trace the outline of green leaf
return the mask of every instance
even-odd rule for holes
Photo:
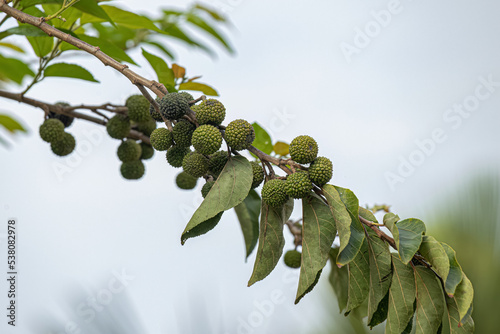
[[[196,47],[200,48],[212,56],[214,55],[213,51],[204,45],[192,39],[177,26],[174,24],[169,24],[167,29],[163,30],[164,34],[178,39],[192,46],[196,46]]]
[[[201,18],[193,14],[191,14],[187,16],[187,21],[198,27],[203,30],[216,39],[227,49],[230,54],[234,53],[234,51],[227,41],[226,40],[218,31]]]
[[[205,221],[195,226],[183,235],[185,239],[186,240],[190,238],[198,237],[199,236],[205,234],[211,230],[216,227],[216,226],[219,222],[224,212],[222,211],[213,217],[208,219]]]
[[[279,141],[274,144],[273,149],[275,153],[281,156],[285,156],[289,154],[289,144]]]
[[[5,129],[11,133],[15,133],[17,131],[24,132],[26,133],[27,131],[18,121],[8,115],[0,114],[0,126],[4,127]]]
[[[136,29],[147,29],[162,33],[163,31],[158,28],[148,17],[127,11],[113,6],[104,5],[100,7],[107,13],[107,14],[111,19],[115,23],[129,28]]]
[[[443,281],[446,281],[450,270],[450,263],[446,252],[441,243],[437,241],[434,237],[430,236],[424,236],[419,251],[422,256],[431,264],[435,272],[440,276]]]
[[[35,76],[34,72],[32,71],[26,63],[17,59],[4,57],[5,56],[0,55],[0,77],[8,79],[17,83],[17,84],[21,84],[25,76]]]
[[[243,202],[250,190],[253,178],[252,167],[246,158],[242,156],[238,156],[230,158],[220,175],[215,182],[210,191],[198,209],[197,209],[188,223],[181,237],[181,245],[188,239],[195,236],[192,231],[199,225],[204,223],[221,212],[228,210]]]
[[[336,259],[338,255],[339,248],[332,248],[329,253],[329,257],[331,264],[331,271],[329,277],[329,281],[337,297],[338,304],[340,312],[341,312],[346,308],[348,299],[349,275],[347,265],[340,268],[336,266]]]
[[[273,147],[272,143],[271,138],[267,131],[258,124],[259,123],[253,122],[252,126],[255,132],[255,139],[252,145],[263,152],[267,154],[269,154],[273,151]]]
[[[25,53],[25,51],[20,47],[14,44],[2,42],[0,42],[0,47],[3,47],[8,48],[12,50],[16,51],[20,53]]]
[[[362,240],[362,244],[355,258],[347,264],[349,282],[347,307],[345,313],[347,315],[361,305],[367,300],[369,293],[369,286],[370,270],[368,250],[368,244],[366,238]]]
[[[445,282],[445,289],[449,297],[453,297],[455,292],[456,288],[462,280],[462,269],[456,258],[456,253],[450,246],[445,243],[441,242],[441,246],[442,245],[448,257],[450,266],[450,270]]]
[[[174,74],[172,70],[163,59],[152,54],[143,49],[142,48],[142,53],[153,69],[157,75],[158,81],[166,86],[168,90],[175,85],[175,78]]]
[[[95,37],[82,34],[78,34],[78,38],[93,46],[98,46],[101,50],[103,52],[110,56],[116,60],[122,62],[127,62],[134,65],[137,65],[128,55],[127,53],[110,41],[106,39],[100,38]],[[65,41],[61,47],[62,50],[72,50],[76,48],[66,42]]]
[[[27,24],[23,24],[19,26],[11,28],[4,31],[0,32],[0,40],[6,37],[13,35],[20,35],[32,37],[37,37],[42,36],[47,37],[47,34],[40,29],[34,26]]]
[[[199,3],[198,3],[193,7],[202,10],[209,14],[214,20],[222,22],[226,22],[227,21],[226,18],[219,13],[213,9],[209,8],[206,6]]]
[[[403,332],[413,318],[414,310],[414,304],[416,296],[416,290],[414,273],[411,265],[405,264],[394,254],[392,254],[392,262],[393,276],[391,286],[389,292],[389,307],[385,332],[387,334],[399,334]]]
[[[455,293],[454,298],[456,302],[460,318],[459,318],[461,322],[464,319],[472,303],[473,299],[474,292],[472,284],[468,277],[463,272],[463,277],[461,282],[457,287]]]
[[[412,218],[397,222],[400,218],[392,213],[387,213],[384,217],[384,225],[390,230],[393,235],[401,260],[406,264],[411,260],[419,248],[422,241],[422,234],[425,234],[426,230],[425,224],[421,220]]]
[[[187,82],[179,84],[179,90],[183,90],[200,91],[206,95],[213,96],[219,96],[217,91],[213,88],[205,84],[197,82],[194,82],[190,81],[192,82]]]
[[[444,311],[444,303],[443,292],[439,280],[431,270],[421,266],[416,266],[414,270],[416,285],[416,299],[417,303],[415,322],[416,334],[423,334],[436,333],[441,324]]]
[[[52,37],[46,36],[42,36],[40,37],[27,37],[27,38],[33,49],[35,53],[38,57],[43,57],[49,54],[52,50],[54,43],[54,41]]]
[[[89,71],[82,67],[78,65],[74,64],[61,63],[57,63],[49,66],[44,70],[44,77],[61,77],[74,78],[94,82],[98,82]]]
[[[475,326],[472,318],[468,313],[464,320],[460,323],[460,316],[457,303],[455,298],[446,297],[447,312],[445,314],[447,322],[447,328],[450,334],[470,334],[474,333]],[[472,310],[472,304],[470,308],[470,313],[472,313],[471,308]]]
[[[261,206],[261,200],[259,195],[255,190],[251,190],[245,200],[234,208],[238,218],[243,234],[245,242],[246,248],[246,259],[251,254],[256,245],[258,240],[259,230],[259,218]]]
[[[175,59],[175,58],[174,54],[163,45],[157,42],[149,41],[144,41],[143,43],[155,46],[156,47],[164,53],[165,53],[165,55],[171,59]]]
[[[351,221],[349,227],[350,232],[348,242],[343,248],[342,246],[344,242],[342,240],[342,234],[345,234],[345,226],[338,227],[341,244],[341,251],[337,260],[337,264],[344,265],[351,261],[356,256],[357,252],[360,248],[365,236],[363,227],[359,219],[359,202],[357,198],[351,190],[335,186],[336,191],[337,190],[341,200],[347,210]],[[330,207],[332,205],[329,200]],[[342,219],[342,224],[345,222]]]
[[[337,232],[334,218],[328,206],[320,198],[313,194],[302,200],[303,212],[302,237],[302,252],[299,283],[295,303],[296,304],[303,298],[306,293],[310,291],[320,272],[326,264],[328,256]]]
[[[368,252],[370,268],[370,287],[368,303],[368,326],[374,326],[380,323],[380,316],[378,319],[374,319],[373,317],[379,306],[379,304],[385,297],[390,287],[392,278],[392,260],[388,244],[379,238],[374,231],[370,229],[366,229],[366,235],[368,247]]]
[[[263,201],[262,205],[260,223],[259,242],[255,261],[253,271],[248,283],[248,287],[268,276],[276,266],[282,254],[285,242],[283,234],[283,227],[285,223],[289,218],[293,210],[293,201],[291,198],[285,205],[280,208],[274,208],[269,206]]]
[[[109,16],[103,9],[102,7],[98,6],[97,1],[98,0],[80,0],[74,5],[73,6],[81,11],[102,19],[109,22],[113,23],[113,21]],[[63,1],[59,1],[57,2],[61,2]]]

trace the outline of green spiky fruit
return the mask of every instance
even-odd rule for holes
[[[172,134],[168,129],[164,128],[159,128],[154,130],[151,134],[150,138],[151,144],[155,150],[160,151],[165,151],[173,145],[173,139]]]
[[[68,133],[64,133],[62,139],[51,143],[51,149],[53,153],[59,156],[64,156],[68,155],[73,152],[74,149],[76,144],[75,138],[70,134]]]
[[[184,171],[195,177],[201,177],[207,173],[208,169],[208,159],[200,153],[196,152],[190,152],[184,157],[182,165]]]
[[[156,121],[159,122],[163,122],[163,119],[160,113],[155,110],[152,104],[150,104],[149,109],[150,116]],[[156,98],[155,101],[159,104],[161,99],[160,98]]]
[[[253,180],[251,188],[253,189],[257,187],[261,184],[264,179],[264,171],[262,167],[258,162],[254,161],[251,162],[251,163],[253,171]]]
[[[226,137],[227,142],[230,147],[238,151],[246,149],[252,144],[255,138],[255,133],[252,125],[245,120],[240,119],[230,122],[225,131]]]
[[[293,198],[303,198],[307,196],[311,191],[313,187],[311,180],[310,180],[307,172],[300,170],[288,176],[285,185],[286,194]]]
[[[300,268],[301,264],[301,254],[299,251],[295,250],[290,250],[285,253],[284,260],[284,262],[288,267],[296,269],[296,268]]]
[[[207,198],[206,197],[215,183],[215,181],[207,181],[203,186],[201,190],[202,197],[205,198]]]
[[[177,120],[181,118],[186,114],[189,108],[189,105],[184,96],[178,93],[169,93],[164,96],[159,102],[160,106],[160,112],[166,119],[171,120]]]
[[[318,152],[318,146],[316,141],[311,137],[306,135],[302,135],[293,139],[290,145],[289,150],[291,158],[296,162],[303,164],[311,163],[317,156]]]
[[[137,130],[138,131],[146,135],[146,136],[150,136],[152,132],[156,129],[157,125],[156,121],[152,118],[149,116],[148,115],[149,119],[148,120],[144,122],[138,123],[136,128]]]
[[[143,160],[147,160],[153,157],[154,154],[154,150],[152,146],[148,144],[141,142],[140,144],[141,150],[141,154],[140,159]]]
[[[329,182],[332,177],[333,171],[333,166],[331,160],[325,157],[317,157],[311,164],[308,170],[310,180],[315,184],[321,187],[322,186]]]
[[[223,104],[219,101],[215,99],[208,99],[199,104],[196,110],[196,117],[199,123],[199,124],[203,124],[220,125],[224,121],[226,114],[225,108]]]
[[[130,119],[124,115],[118,114],[114,116],[107,122],[106,129],[110,137],[117,139],[122,139],[126,137],[129,133],[131,128]]]
[[[269,205],[273,207],[279,207],[283,205],[287,201],[288,197],[286,193],[285,186],[286,182],[280,179],[274,179],[267,181],[264,185],[262,189],[261,196],[262,194],[262,200]]]
[[[49,113],[48,117],[51,118],[59,119],[64,125],[65,128],[69,127],[73,122],[74,121],[74,117],[69,116],[62,114],[57,114],[51,111],[49,111]],[[71,105],[65,102],[58,102],[54,104],[57,106],[65,107],[69,107]]]
[[[39,130],[40,137],[45,141],[50,143],[58,141],[63,139],[64,133],[64,124],[60,120],[52,118],[54,119],[47,119],[40,125]]]
[[[182,167],[183,160],[186,155],[192,151],[187,147],[182,147],[175,145],[173,146],[167,150],[166,155],[166,159],[169,164],[173,167],[177,168]]]
[[[140,160],[134,160],[136,161],[124,162],[123,162],[120,168],[120,171],[122,175],[125,179],[132,180],[140,179],[143,176],[145,172],[145,167],[142,161]]]
[[[128,109],[128,115],[130,119],[136,122],[145,122],[150,119],[149,108],[150,104],[148,100],[142,95],[132,95],[127,99],[125,104]]]
[[[142,153],[141,146],[133,140],[132,139],[128,139],[128,140],[122,142],[119,146],[117,150],[117,154],[120,161],[125,162],[134,161],[139,159]]]
[[[217,178],[220,174],[224,168],[228,160],[228,152],[224,151],[219,151],[212,154],[209,158],[209,173],[215,177]]]
[[[192,144],[196,150],[202,154],[208,155],[214,153],[221,148],[222,140],[222,135],[220,131],[215,127],[211,125],[201,125],[193,132],[192,139]]]
[[[180,120],[174,127],[172,133],[174,141],[177,146],[183,147],[187,147],[191,146],[192,137],[193,133],[196,128],[194,124],[186,120]]]
[[[176,184],[180,189],[189,190],[195,188],[198,178],[194,177],[191,175],[183,171],[184,172],[179,173],[176,178]]]
[[[192,101],[193,100],[194,100],[193,96],[190,93],[186,92],[179,92],[179,95],[183,96],[188,103]]]

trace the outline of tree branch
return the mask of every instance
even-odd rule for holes
[[[52,104],[26,97],[20,94],[11,93],[6,91],[0,90],[0,96],[9,99],[13,100],[42,109],[47,115],[49,111],[59,114],[63,114],[72,117],[85,120],[97,124],[105,126],[107,122],[106,120],[78,112],[74,109],[102,109],[97,106],[66,106],[68,107]],[[128,138],[140,140],[150,145],[150,141],[149,137],[133,129],[129,133]],[[108,103],[102,106],[110,106]]]
[[[44,18],[32,16],[9,6],[5,0],[0,0],[0,10],[10,16],[22,23],[27,23],[36,27],[42,30],[49,36],[53,36],[74,46],[96,57],[106,66],[110,66],[125,76],[135,85],[140,84],[150,89],[158,96],[163,97],[168,92],[164,85],[152,80],[149,80],[129,69],[127,65],[122,64],[101,51],[99,47],[91,45],[81,40],[61,31],[46,23]]]

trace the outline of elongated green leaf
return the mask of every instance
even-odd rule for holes
[[[12,50],[16,51],[20,53],[25,53],[25,51],[20,47],[14,44],[2,42],[0,42],[0,47],[3,47],[8,48]]]
[[[32,37],[47,36],[45,32],[34,26],[26,24],[22,24],[22,25],[8,29],[4,31],[0,32],[0,40],[6,37],[13,35],[20,35]]]
[[[348,289],[348,299],[345,314],[346,315],[360,306],[367,300],[369,294],[370,282],[370,268],[368,250],[368,244],[366,238],[365,238],[362,243],[361,247],[358,252],[356,257],[347,264],[349,284]]]
[[[195,25],[209,34],[219,41],[228,51],[230,53],[234,53],[234,50],[232,48],[223,36],[213,27],[206,22],[206,21],[199,17],[193,14],[191,14],[187,16],[187,21]]]
[[[363,241],[359,241],[359,245],[349,244],[351,233],[351,218],[345,206],[340,197],[339,193],[335,187],[327,184],[323,187],[323,191],[335,220],[338,231],[340,241],[340,245],[339,254],[345,250],[348,245],[349,251],[352,257],[350,260],[354,259]],[[336,265],[343,265],[347,263],[339,263],[338,257],[336,261]],[[364,239],[364,232],[362,236]]]
[[[219,212],[219,213],[203,222],[195,226],[183,235],[184,239],[184,241],[190,238],[198,237],[199,236],[205,234],[214,228],[215,228],[218,223],[219,223],[224,212]]]
[[[21,61],[17,59],[4,57],[5,56],[0,55],[0,77],[8,79],[17,83],[17,84],[21,84],[25,76],[34,76],[34,72],[30,69],[28,65]]]
[[[77,37],[82,40],[91,45],[98,46],[101,50],[103,52],[110,56],[116,60],[122,62],[127,62],[131,64],[137,65],[133,60],[133,59],[129,57],[127,53],[117,46],[112,42],[106,39],[100,38],[95,37],[82,34],[78,34]],[[78,50],[75,47],[65,42],[61,46],[61,50],[65,51],[68,50]]]
[[[448,257],[450,266],[450,270],[445,282],[445,288],[447,293],[449,297],[453,297],[455,292],[456,288],[462,280],[462,269],[456,258],[456,253],[450,246],[445,243],[441,242],[441,246],[442,245]]]
[[[176,38],[192,46],[195,46],[203,50],[207,53],[212,56],[214,56],[214,52],[212,50],[201,43],[195,40],[190,37],[180,29],[177,25],[171,24],[169,24],[167,29],[163,30],[163,34]]]
[[[412,218],[397,222],[400,218],[392,213],[387,213],[384,217],[384,224],[392,233],[398,249],[401,260],[406,264],[411,260],[419,248],[422,241],[422,236],[426,231],[425,225],[421,220]]]
[[[259,230],[259,218],[261,206],[261,200],[259,195],[255,190],[251,190],[245,200],[234,208],[238,218],[243,234],[245,242],[246,248],[246,259],[251,254],[256,245],[258,240]]]
[[[302,239],[302,252],[299,283],[295,303],[296,305],[310,289],[317,279],[318,274],[326,264],[330,250],[337,233],[335,222],[328,205],[323,202],[320,198],[313,194],[302,200],[303,210]]]
[[[385,332],[387,334],[399,334],[403,332],[413,318],[414,310],[414,304],[416,296],[416,290],[414,273],[412,268],[410,265],[402,263],[398,256],[392,253],[392,262],[393,276],[391,286],[389,292],[389,307]]]
[[[445,313],[447,324],[446,332],[448,332],[451,334],[470,334],[474,333],[475,326],[472,317],[468,313],[462,322],[460,320],[460,316],[457,303],[455,298],[446,297],[446,302],[447,310]],[[470,308],[470,313],[472,313],[472,304]]]
[[[337,260],[337,264],[344,265],[351,261],[356,255],[360,248],[364,238],[365,237],[364,230],[359,219],[359,202],[357,198],[351,190],[335,186],[336,191],[337,190],[341,200],[348,212],[351,222],[349,226],[350,234],[349,240],[344,249],[342,246],[342,236],[341,239],[341,251]],[[339,228],[339,237],[341,233],[345,233],[344,227]]]
[[[249,280],[248,285],[249,286],[253,285],[254,283],[263,279],[269,275],[275,267],[279,260],[282,254],[285,241],[283,234],[283,226],[290,216],[293,210],[293,200],[291,199],[281,208],[274,208],[269,206],[263,201],[262,205],[260,222],[259,243],[257,253],[252,275]]]
[[[35,53],[38,57],[43,57],[49,54],[52,50],[54,42],[54,38],[46,36],[41,36],[39,37],[27,37],[27,38],[33,49]]]
[[[171,59],[175,59],[175,57],[173,53],[167,48],[163,45],[157,42],[151,41],[144,41],[143,43],[155,46],[156,47],[160,50],[168,57]]]
[[[434,237],[430,236],[424,236],[420,247],[419,251],[424,258],[431,264],[433,268],[442,279],[445,282],[447,278],[450,270],[450,263],[446,252],[441,243],[437,241]]]
[[[473,299],[474,292],[472,284],[468,277],[463,272],[462,280],[456,289],[455,293],[454,298],[456,302],[458,310],[460,317],[460,321],[464,319],[472,303]]]
[[[142,54],[150,64],[157,75],[159,82],[163,84],[168,88],[175,86],[175,77],[173,72],[171,68],[169,68],[167,64],[163,59],[152,54],[143,49],[142,50]]]
[[[199,3],[197,3],[194,7],[198,9],[202,10],[209,14],[214,20],[221,22],[225,22],[227,21],[225,17],[220,13],[211,8],[208,7]]]
[[[444,301],[443,292],[439,280],[431,270],[421,266],[417,266],[414,271],[417,290],[416,297],[417,304],[415,322],[416,334],[423,334],[436,333],[441,324],[444,311]]]
[[[74,78],[94,82],[98,82],[89,71],[82,67],[78,65],[74,64],[61,63],[57,63],[49,66],[44,70],[44,77],[61,77]]]
[[[181,236],[181,244],[184,244],[186,240],[194,236],[192,230],[205,222],[219,213],[230,209],[241,203],[249,193],[253,178],[252,168],[247,159],[242,156],[238,156],[230,158],[219,177],[215,182],[205,199],[197,210],[196,210]]]
[[[179,85],[179,90],[183,90],[200,91],[206,95],[213,96],[219,96],[217,91],[213,88],[205,84],[197,82],[189,81],[191,82],[186,82]]]
[[[385,317],[378,316],[377,319],[373,317],[379,306],[379,305],[386,295],[390,287],[392,278],[392,262],[388,244],[379,238],[374,231],[370,229],[366,229],[366,236],[367,240],[370,269],[370,287],[368,305],[368,326],[374,326],[381,322],[380,319],[385,320]]]
[[[27,130],[16,120],[10,116],[2,114],[0,114],[0,126],[4,127],[5,129],[11,133],[15,133],[17,131],[23,132],[27,132]]]
[[[158,28],[148,17],[127,11],[113,6],[104,5],[100,6],[108,15],[114,23],[130,28],[137,29],[147,29],[162,33],[163,31]]]
[[[75,3],[74,7],[82,11],[83,12],[90,14],[94,16],[102,19],[109,22],[113,23],[113,21],[105,11],[97,4],[97,0],[80,0],[76,3]],[[59,1],[57,2],[61,2],[63,1]]]
[[[329,277],[329,281],[337,297],[338,304],[340,312],[341,312],[346,308],[348,299],[349,276],[348,270],[348,266],[344,266],[340,268],[336,266],[336,260],[339,252],[339,248],[332,248],[329,253],[329,257],[331,264],[331,271]]]
[[[271,138],[267,131],[258,124],[259,123],[253,122],[252,126],[255,132],[255,139],[252,145],[263,152],[267,154],[269,154],[273,151],[273,147],[272,143]]]

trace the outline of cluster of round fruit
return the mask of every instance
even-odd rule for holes
[[[39,128],[40,137],[45,141],[49,143],[54,154],[61,156],[69,155],[75,149],[76,143],[75,139],[71,134],[66,132],[65,128],[69,127],[73,122],[74,118],[66,115],[49,112],[48,117],[41,125]],[[63,107],[70,105],[63,102],[59,102],[55,104]]]
[[[320,187],[324,185],[331,179],[333,171],[332,163],[328,158],[322,157],[317,157],[318,151],[318,146],[315,140],[309,136],[302,135],[293,139],[289,147],[290,157],[294,162],[301,164],[310,164],[308,168],[301,166],[292,173],[285,178],[278,178],[272,179],[265,183],[262,189],[262,200],[269,205],[273,207],[281,207],[290,197],[295,199],[307,197],[313,189],[314,185]]]
[[[121,174],[125,179],[134,180],[141,178],[145,172],[145,167],[142,161],[152,158],[154,154],[154,150],[149,144],[142,142],[138,142],[132,139],[128,139],[124,140],[129,134],[130,130],[134,129],[148,136],[156,129],[156,121],[150,116],[149,107],[149,101],[142,95],[132,95],[126,101],[125,105],[128,109],[126,114],[118,114],[114,116],[107,122],[106,129],[111,138],[123,140],[117,150],[117,154],[119,159],[122,163],[120,167]]]
[[[241,119],[230,122],[227,127],[221,125],[226,115],[226,109],[220,101],[213,99],[205,99],[199,104],[194,104],[193,97],[187,93],[171,93],[157,100],[160,108],[160,113],[156,112],[151,105],[150,112],[153,118],[159,121],[166,119],[174,123],[172,132],[163,127],[154,130],[150,135],[151,144],[155,150],[166,151],[166,160],[172,167],[184,169],[176,178],[176,183],[180,189],[193,189],[196,185],[199,178],[204,177],[207,181],[202,190],[202,196],[206,196],[225,166],[230,154],[224,150],[220,150],[224,139],[230,148],[236,151],[247,149],[255,139],[255,133],[251,124]],[[254,177],[252,187],[254,188],[261,184],[264,178],[263,168],[256,162],[252,162]],[[190,121],[191,115],[195,117],[197,125]]]

